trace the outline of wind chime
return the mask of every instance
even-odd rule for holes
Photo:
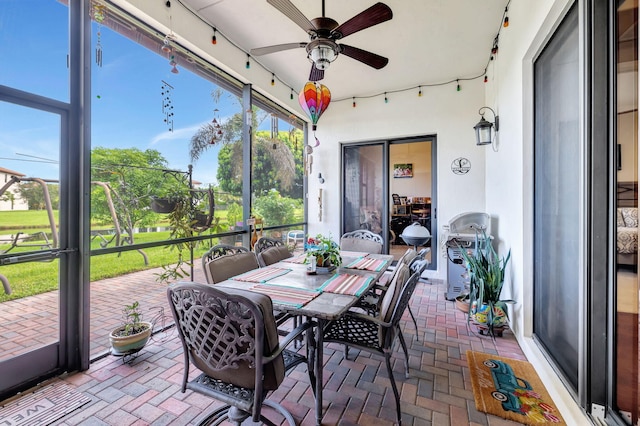
[[[101,41],[101,34],[102,24],[105,18],[106,14],[106,6],[98,4],[93,4],[93,17],[95,21],[98,25],[97,29],[95,55],[95,59],[97,67],[102,67],[103,61],[103,55]]]
[[[171,96],[171,92],[174,88],[170,84],[163,80],[162,81],[161,91],[162,99],[162,111],[165,117],[163,121],[167,124],[169,132],[173,132],[173,118],[174,114]]]
[[[221,122],[219,115],[219,111],[216,107],[214,110],[214,116],[211,123],[209,125],[211,136],[210,144],[213,145],[221,141],[223,136],[223,132]]]
[[[172,33],[166,35],[163,41],[163,45],[161,49],[164,53],[166,53],[169,60],[169,64],[172,68],[170,73],[178,74],[179,72],[176,59],[174,47],[171,44],[175,38]]]
[[[277,114],[271,114],[271,133],[272,149],[277,149],[278,136],[279,132],[278,127],[278,119],[276,115]]]
[[[296,135],[295,134],[296,127],[295,126],[297,120],[295,115],[291,114],[288,118],[289,118],[289,126],[290,124],[289,133],[289,140],[293,140],[294,145],[296,152],[298,148],[298,139]]]

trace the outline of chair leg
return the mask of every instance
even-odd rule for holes
[[[385,360],[389,377],[391,383],[395,398],[396,404],[396,408],[398,424],[399,426],[403,425],[402,424],[399,393],[396,385],[391,366],[391,362],[390,360],[391,356],[390,352],[385,352]]]
[[[409,379],[409,370],[408,366],[409,362],[408,353],[406,343],[402,332],[398,327],[398,334],[401,345],[402,346],[405,357],[405,377]]]
[[[416,340],[419,341],[418,328],[416,319],[412,311],[410,306],[407,306],[408,310],[413,321],[416,333]]]

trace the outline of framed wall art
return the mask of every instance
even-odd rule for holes
[[[413,176],[413,167],[412,163],[406,163],[404,164],[394,164],[393,169],[393,177],[396,178],[412,178]]]

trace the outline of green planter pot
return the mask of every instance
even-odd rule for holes
[[[134,334],[126,336],[118,336],[119,332],[125,329],[123,325],[115,329],[110,333],[109,338],[112,349],[111,353],[114,355],[119,356],[125,355],[137,352],[145,346],[151,336],[152,330],[152,324],[148,322],[141,322],[147,327],[144,331]]]

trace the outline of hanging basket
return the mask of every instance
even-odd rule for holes
[[[167,214],[173,212],[177,207],[177,202],[173,200],[166,198],[157,198],[153,197],[150,206],[152,210],[157,213]]]

